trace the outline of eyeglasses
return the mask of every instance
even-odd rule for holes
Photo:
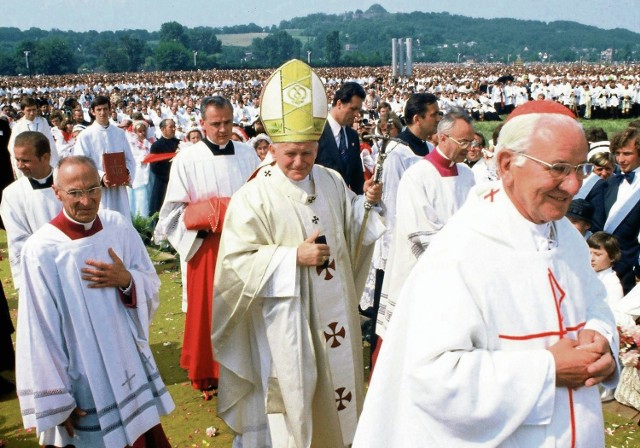
[[[463,140],[465,141],[459,141],[452,137],[452,136],[445,134],[450,139],[460,146],[461,149],[467,149],[471,146],[472,147],[478,147],[479,143],[474,140],[473,141],[469,141]]]
[[[84,190],[80,189],[68,190],[69,191],[64,190],[60,190],[67,194],[74,199],[80,199],[86,196],[91,198],[97,196],[100,192],[102,186],[97,186]]]
[[[569,175],[574,170],[577,178],[582,180],[589,176],[593,171],[594,167],[592,163],[582,163],[575,166],[565,162],[560,162],[551,164],[538,159],[524,153],[517,153],[518,155],[534,161],[546,167],[553,178],[563,178]]]

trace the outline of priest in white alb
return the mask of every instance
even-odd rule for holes
[[[273,74],[265,86],[261,98],[261,118],[272,141],[271,152],[276,162],[261,168],[253,178],[233,196],[228,208],[218,258],[214,304],[213,345],[220,367],[218,413],[236,433],[234,447],[343,447],[351,445],[363,398],[363,363],[358,301],[370,261],[372,244],[385,228],[376,207],[370,210],[362,240],[364,246],[356,262],[355,256],[365,213],[365,197],[373,204],[381,199],[381,185],[366,181],[365,196],[355,196],[337,172],[314,164],[327,114],[327,100],[322,82],[309,66],[295,59],[286,63]]]
[[[0,211],[7,234],[10,267],[13,279],[14,288],[19,289],[21,284],[20,265],[22,247],[28,238],[37,230],[58,214],[61,209],[60,201],[55,197],[53,189],[53,170],[50,164],[51,156],[51,150],[49,141],[43,134],[33,131],[27,131],[22,133],[15,139],[14,152],[16,167],[23,175],[7,187],[3,192]]]
[[[56,143],[52,134],[51,129],[46,119],[38,115],[37,111],[38,109],[37,101],[31,97],[24,97],[21,102],[23,117],[15,122],[11,130],[11,135],[8,143],[8,147],[11,158],[11,163],[15,177],[19,178],[23,176],[22,171],[17,168],[15,156],[14,152],[15,140],[21,133],[29,131],[38,132],[45,136],[49,142],[51,150],[50,163],[52,167],[55,167],[58,161],[58,153],[56,150]]]
[[[149,344],[149,326],[159,303],[159,279],[140,237],[127,218],[116,212],[99,209],[101,187],[97,169],[90,158],[69,156],[59,166],[54,189],[63,209],[55,218],[32,235],[23,247],[22,271],[16,344],[16,378],[19,401],[25,428],[35,427],[40,445],[83,448],[122,448],[126,446],[149,446],[165,448],[170,446],[160,424],[160,417],[172,411],[174,404],[161,378]]]
[[[606,293],[590,265],[589,253],[582,237],[565,216],[572,198],[593,167],[586,162],[587,144],[582,127],[566,107],[550,101],[531,101],[515,109],[502,129],[496,155],[501,181],[474,188],[465,204],[432,241],[406,281],[385,338],[369,388],[353,448],[418,447],[604,447],[604,425],[597,383],[614,388],[618,379],[617,356],[619,343],[613,315],[604,300]]]
[[[119,212],[130,220],[131,214],[126,186],[130,185],[135,176],[135,169],[136,163],[124,131],[111,123],[109,119],[111,110],[110,98],[103,96],[96,96],[91,105],[91,110],[95,117],[95,121],[78,135],[76,144],[73,150],[73,155],[83,155],[91,158],[98,168],[103,189],[102,196],[101,208]],[[122,183],[114,182],[103,163],[103,155],[109,153],[122,153],[127,172],[123,175],[127,179]]]
[[[439,121],[437,129],[438,146],[426,156],[406,170],[399,182],[396,196],[395,225],[389,250],[377,319],[376,332],[380,339],[372,356],[374,366],[380,348],[400,293],[408,274],[434,238],[466,200],[468,193],[475,183],[475,178],[471,170],[463,161],[470,145],[474,144],[474,131],[471,118],[462,108],[453,108]]]
[[[248,145],[231,140],[233,121],[233,108],[228,100],[222,96],[204,97],[201,103],[202,125],[206,135],[204,139],[178,154],[172,161],[167,189],[154,236],[156,241],[167,239],[187,265],[187,309],[184,338],[180,362],[181,367],[188,370],[188,376],[194,388],[201,391],[204,399],[210,399],[210,391],[218,387],[218,367],[213,356],[211,341],[211,316],[214,291],[214,276],[219,243],[226,209],[229,199],[248,179],[259,164],[259,159],[254,149]]]

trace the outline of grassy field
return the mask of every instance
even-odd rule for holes
[[[263,39],[271,33],[262,32],[264,33],[253,33],[231,34],[220,34],[215,36],[221,41],[223,46],[246,47],[250,46],[255,38],[261,38]],[[294,38],[299,40],[303,43],[306,43],[309,39],[309,37],[300,35],[303,30],[295,29],[284,30]]]
[[[592,128],[601,127],[605,130],[610,138],[616,133],[624,129],[631,120],[632,119],[621,119],[617,120],[581,120],[584,129],[587,130]],[[475,121],[474,124],[475,129],[483,134],[488,141],[490,140],[494,129],[501,122],[493,121]],[[501,118],[505,119],[506,115]]]

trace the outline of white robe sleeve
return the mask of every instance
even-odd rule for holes
[[[25,428],[36,427],[37,432],[41,433],[62,423],[71,413],[76,406],[69,374],[70,367],[69,352],[73,348],[68,346],[61,330],[63,316],[58,298],[63,297],[61,284],[54,267],[40,266],[38,257],[32,255],[31,251],[25,249],[22,260],[23,284],[20,292],[16,347],[16,380],[19,400]],[[28,263],[30,269],[24,269]]]
[[[188,230],[185,225],[183,215],[187,205],[191,202],[191,197],[188,185],[188,174],[185,169],[185,164],[181,162],[178,154],[171,164],[170,174],[164,201],[159,214],[158,223],[154,232],[154,240],[157,242],[167,239],[174,248],[179,254],[182,259],[186,261],[190,260],[200,247],[202,241],[196,238],[198,232],[195,230]]]

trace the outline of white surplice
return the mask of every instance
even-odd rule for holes
[[[179,254],[182,260],[188,261],[197,251],[202,243],[202,239],[196,238],[198,231],[185,229],[183,216],[186,205],[216,197],[231,197],[248,179],[260,162],[255,150],[246,144],[234,142],[235,155],[215,156],[206,144],[202,141],[193,145],[187,150],[179,152],[172,161],[169,180],[165,197],[154,234],[154,238],[157,242],[167,239]]]
[[[105,173],[103,166],[102,156],[106,153],[124,152],[126,166],[131,180],[135,179],[135,168],[136,164],[127,139],[126,134],[123,130],[111,124],[106,128],[95,122],[79,134],[73,150],[73,155],[82,155],[91,158],[97,166],[101,180]],[[126,185],[108,188],[102,187],[101,208],[119,212],[130,219],[131,215]]]
[[[498,184],[472,190],[467,202],[436,237],[407,279],[381,349],[360,420],[354,448],[437,446],[442,447],[570,447],[604,447],[603,421],[599,393],[596,387],[567,388],[556,386],[554,358],[548,348],[562,338],[576,339],[582,329],[596,330],[609,341],[613,356],[617,358],[618,338],[613,315],[604,300],[605,290],[589,264],[588,249],[580,235],[566,218],[554,222],[555,235],[547,250],[539,250],[537,226],[523,218]],[[617,372],[604,386],[614,387],[618,377]]]
[[[460,162],[456,164],[458,174],[453,176],[442,176],[434,164],[427,160],[421,160],[409,168],[402,177],[399,184],[396,199],[396,223],[385,272],[377,320],[376,333],[383,338],[397,301],[398,296],[406,278],[418,259],[424,252],[434,237],[444,226],[465,201],[470,190],[475,183],[474,175],[470,168]],[[436,159],[443,163],[443,156]]]
[[[298,183],[290,181],[277,166],[266,166],[233,197],[227,211],[217,266],[214,306],[213,343],[220,370],[218,413],[237,434],[236,445],[244,448],[272,446],[337,448],[351,444],[363,396],[363,379],[361,337],[358,310],[358,299],[370,261],[371,251],[364,248],[357,267],[353,265],[358,237],[364,214],[363,197],[353,195],[336,172],[316,165],[307,180]],[[297,247],[317,231],[325,237],[331,252],[326,268],[296,266]],[[376,209],[370,211],[363,243],[369,247],[385,228]],[[284,436],[274,441],[273,419],[278,416],[284,420]]]
[[[149,345],[149,325],[159,303],[160,282],[142,241],[130,222],[118,213],[104,210],[98,213],[103,229],[91,236],[73,240],[52,224],[46,224],[31,237],[24,246],[22,262],[23,286],[20,291],[16,347],[16,377],[19,400],[25,428],[35,427],[42,445],[51,444],[58,446],[74,445],[78,448],[121,447],[132,444],[139,437],[160,422],[160,416],[168,414],[175,406],[160,376]],[[80,271],[88,259],[112,263],[108,248],[113,249],[132,275],[136,304],[135,308],[127,308],[122,302],[118,288],[89,288]],[[72,439],[61,425],[77,406],[88,414],[74,424],[77,437]]]
[[[373,306],[376,270],[385,270],[396,220],[396,213],[397,193],[400,180],[406,170],[421,159],[407,145],[390,142],[387,147],[387,156],[384,162],[382,173],[383,192],[382,201],[385,206],[385,222],[386,230],[382,237],[375,242],[371,267],[360,303],[362,310]]]
[[[6,187],[3,193],[0,209],[4,225],[7,232],[7,237],[10,265],[15,289],[20,289],[20,269],[21,251],[25,242],[37,230],[57,215],[62,208],[61,202],[56,197],[52,188],[34,189],[28,178],[22,177]]]

